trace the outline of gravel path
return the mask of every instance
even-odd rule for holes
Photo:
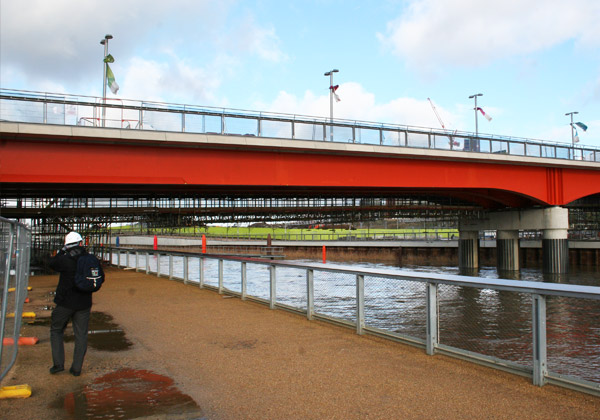
[[[81,376],[76,378],[66,373],[51,375],[47,372],[51,362],[48,325],[25,325],[23,335],[37,335],[41,342],[32,347],[21,347],[17,364],[1,385],[30,384],[34,395],[24,400],[0,400],[0,418],[5,419],[79,418],[66,409],[65,396],[75,393],[108,374],[123,369],[151,371],[174,380],[174,386],[198,404],[181,414],[157,414],[143,418],[274,419],[594,419],[600,418],[600,399],[554,386],[534,387],[528,379],[443,356],[428,356],[420,349],[368,336],[358,336],[351,330],[313,321],[281,310],[270,310],[265,306],[228,297],[190,285],[126,270],[108,268],[106,285],[94,296],[94,311],[109,314],[133,344],[129,349],[120,351],[100,351],[90,346]],[[30,279],[32,301],[26,310],[35,310],[40,318],[49,316],[50,312],[39,308],[50,304],[48,294],[55,286],[58,276],[37,276]],[[72,343],[66,343],[67,364],[72,354]]]

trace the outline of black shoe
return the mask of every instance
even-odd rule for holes
[[[82,371],[77,371],[72,368],[70,368],[69,371],[72,375],[78,377],[76,376],[80,376],[81,372]]]
[[[51,374],[55,374],[64,371],[64,367],[62,366],[53,365],[49,370]]]

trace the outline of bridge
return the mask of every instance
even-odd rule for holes
[[[262,211],[291,213],[312,207],[312,200],[334,202],[330,207],[347,216],[359,203],[400,214],[420,215],[439,208],[461,214],[459,254],[461,267],[477,267],[478,230],[497,230],[500,267],[518,270],[518,231],[523,230],[542,230],[546,271],[566,272],[568,212],[564,207],[586,199],[597,199],[600,193],[600,149],[534,140],[405,126],[301,116],[163,104],[1,90],[1,119],[0,179],[3,216],[25,218],[76,215],[75,209],[64,210],[57,199],[98,200],[98,204],[84,207],[106,208],[106,198],[147,199],[152,196],[178,200],[179,211],[196,214],[209,197],[215,200],[210,205],[232,214],[258,211],[245,200],[261,197],[275,200]],[[148,212],[147,206],[128,206],[128,211]],[[104,108],[107,119],[99,118]]]

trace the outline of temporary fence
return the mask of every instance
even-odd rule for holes
[[[0,380],[2,380],[13,366],[16,360],[19,346],[17,345],[19,337],[24,304],[27,292],[29,275],[31,240],[31,231],[25,225],[0,217],[0,292],[1,306],[0,329]]]
[[[284,309],[305,315],[309,319],[317,319],[352,328],[359,334],[371,334],[424,348],[429,355],[445,354],[532,378],[534,386],[551,383],[600,396],[600,287],[437,274],[390,269],[359,268],[328,264],[278,261],[205,254],[196,254],[116,248],[101,248],[96,252],[113,265],[196,284],[200,287],[266,304],[272,309]]]

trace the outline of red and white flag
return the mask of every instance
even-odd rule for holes
[[[334,98],[335,98],[336,102],[340,102],[340,98],[339,97],[336,93],[336,91],[339,87],[339,85],[334,85],[336,86],[330,86],[330,89],[333,94]]]
[[[484,117],[489,121],[493,120],[492,119],[492,117],[485,113],[482,108],[478,107],[477,110],[479,110]]]

